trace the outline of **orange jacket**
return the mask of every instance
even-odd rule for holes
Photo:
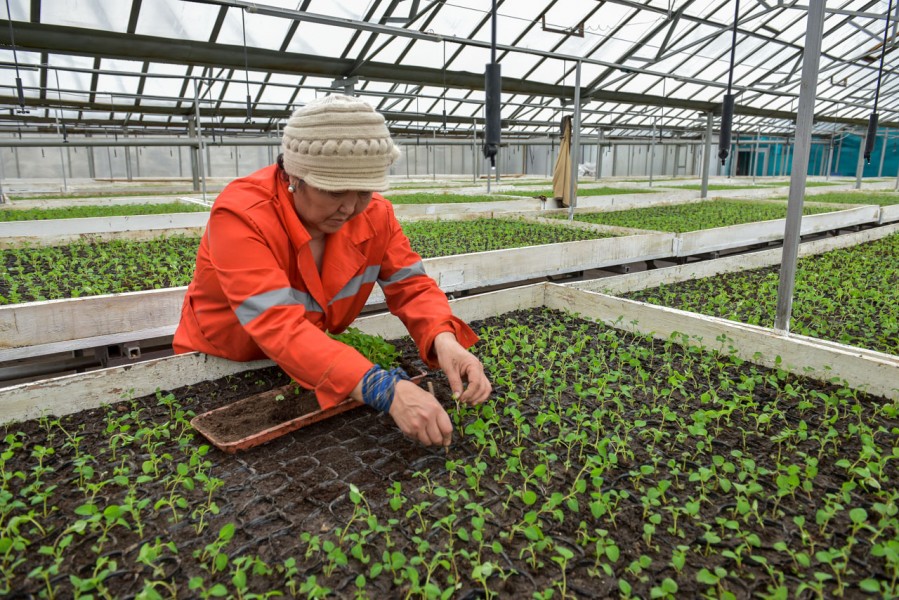
[[[359,315],[376,281],[382,286],[389,310],[402,320],[429,366],[437,367],[430,350],[435,336],[450,330],[465,348],[479,339],[465,323],[453,316],[445,295],[425,273],[419,255],[412,250],[393,213],[392,205],[377,193],[367,208],[327,239],[320,276],[308,244],[311,238],[294,210],[292,197],[274,164],[229,184],[216,199],[198,251],[195,275],[188,288],[173,343],[175,353],[198,351],[237,361],[270,358],[305,388],[314,389],[321,407],[329,408],[346,398],[372,364],[354,349],[325,335],[324,330],[339,334]]]

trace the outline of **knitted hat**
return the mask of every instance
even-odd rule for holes
[[[336,94],[314,100],[293,113],[283,131],[282,144],[284,170],[289,174],[302,179],[312,187],[328,191],[385,191],[389,187],[387,176],[389,167],[399,156],[399,151],[392,141],[383,116],[366,103],[353,97]]]

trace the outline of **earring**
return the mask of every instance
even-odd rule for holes
[[[294,183],[289,183],[287,189],[290,193],[294,193],[296,190],[296,189],[293,184]]]

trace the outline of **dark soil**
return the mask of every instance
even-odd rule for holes
[[[795,294],[790,322],[792,332],[892,354],[899,356],[899,234],[853,247],[801,258],[798,262],[795,277]],[[624,294],[627,298],[773,328],[780,274],[780,266],[776,266],[689,280]]]
[[[493,409],[458,413],[443,375],[430,374],[438,398],[458,421],[450,449],[425,447],[406,439],[390,419],[363,406],[237,455],[212,449],[188,471],[220,479],[224,485],[208,493],[198,475],[188,487],[176,476],[206,442],[179,421],[166,392],[62,418],[35,420],[4,427],[6,449],[17,439],[23,443],[5,458],[4,475],[0,522],[7,529],[16,515],[18,529],[28,540],[27,546],[0,554],[0,564],[10,576],[0,594],[12,598],[40,597],[48,585],[30,570],[53,564],[49,552],[68,531],[76,531],[50,584],[57,598],[74,597],[76,581],[98,579],[94,597],[132,598],[154,584],[162,597],[199,598],[219,585],[234,597],[240,561],[256,559],[264,566],[248,570],[246,596],[275,590],[304,597],[355,597],[360,573],[367,598],[406,598],[414,580],[423,585],[432,567],[432,582],[455,598],[480,598],[485,584],[504,598],[529,598],[559,587],[564,573],[568,596],[591,598],[619,597],[621,581],[628,581],[635,595],[648,599],[667,577],[678,582],[677,598],[721,597],[726,591],[737,598],[766,597],[774,582],[765,569],[781,574],[790,597],[814,597],[803,585],[830,569],[811,554],[811,566],[802,566],[774,545],[783,540],[794,550],[808,547],[796,517],[803,517],[813,542],[817,540],[816,514],[827,495],[845,488],[848,475],[831,460],[820,461],[813,491],[786,495],[770,506],[771,482],[764,478],[758,518],[735,515],[734,493],[710,486],[696,519],[682,518],[673,529],[671,509],[695,499],[696,488],[684,475],[717,454],[730,458],[737,449],[768,470],[819,450],[800,441],[798,454],[780,456],[782,445],[770,436],[745,436],[752,426],[739,413],[711,415],[707,427],[714,430],[713,447],[702,449],[685,430],[689,424],[666,417],[694,411],[706,386],[693,383],[661,402],[635,395],[619,406],[620,420],[609,423],[602,392],[588,402],[568,386],[555,407],[545,405],[546,385],[526,383],[535,354],[515,356],[514,387],[496,389],[495,399],[519,392],[522,402],[494,402]],[[199,413],[290,383],[280,369],[272,368],[170,391],[181,408]],[[127,503],[129,490],[146,503],[140,514],[143,531],[139,534],[132,519],[111,526],[106,536],[96,523],[77,530],[91,491],[79,491],[79,464],[89,455],[94,472],[88,483],[124,476],[93,491],[98,510]],[[598,473],[559,443],[560,431],[573,432],[585,414],[598,425],[616,462]],[[884,561],[870,558],[871,536],[860,530],[848,554],[845,597],[865,597],[857,587],[862,578],[891,579]],[[794,426],[805,422],[810,432],[822,426],[821,406],[805,407],[765,386],[733,392],[746,403],[779,405]],[[511,319],[529,323],[535,332],[564,318],[570,330],[557,341],[562,349],[579,338],[583,322],[542,310],[513,313]],[[40,462],[44,489],[54,486],[45,516],[42,505],[13,506],[33,481],[42,447],[55,449]],[[590,476],[578,505],[543,511],[554,493],[569,494],[583,468]],[[861,441],[842,434],[866,415],[827,423],[841,434],[840,455],[855,460],[862,452]],[[630,359],[610,358],[608,370],[632,371],[638,347],[661,351],[660,344],[622,334],[618,339],[636,349]],[[747,374],[778,375],[745,362],[702,377],[738,382]],[[853,524],[839,511],[826,530],[835,547],[844,547]],[[662,379],[697,368],[687,353],[680,362],[648,365]],[[533,555],[536,540],[510,530],[532,518],[551,545]],[[590,499],[613,492],[619,495],[613,518],[591,514]],[[875,435],[878,445],[895,446],[899,420],[884,418]],[[619,560],[598,559],[594,542],[600,531],[620,549]],[[852,504],[873,513],[874,491],[859,486],[848,491]],[[672,483],[661,505],[646,507],[640,499],[663,480]],[[760,544],[743,554],[739,566],[721,552],[741,552],[739,535],[758,534]],[[697,572],[721,567],[728,573],[717,586],[698,583]],[[493,564],[493,572],[478,580],[463,551]],[[511,408],[530,425],[529,432],[513,443]],[[897,460],[883,462],[880,480],[896,488]],[[156,561],[146,561],[145,548],[158,540],[172,543]],[[663,515],[650,542],[646,541],[644,527],[653,513]],[[789,376],[792,387],[811,386],[826,393],[835,389]],[[690,549],[680,573],[670,563],[681,547]],[[531,507],[512,494],[533,489],[539,497]],[[649,426],[661,431],[667,444],[640,436]],[[454,568],[446,558],[451,550],[458,564],[458,584],[447,584]],[[343,549],[345,564],[322,548],[330,542]],[[385,554],[397,570],[372,573]],[[497,445],[476,443],[480,423]],[[484,470],[476,487],[462,467]],[[409,341],[397,345],[409,360],[417,353]],[[556,560],[562,547],[573,555],[563,569]],[[721,536],[719,544],[708,543],[704,523]],[[210,493],[218,511],[201,515]],[[479,324],[503,328],[509,315]],[[550,466],[545,477],[530,476],[541,463]],[[169,433],[157,436],[155,426],[169,422]],[[736,522],[737,533],[719,523],[718,518]],[[184,505],[159,503],[166,498],[184,498]],[[220,569],[214,566],[219,551],[227,557]],[[112,457],[110,439],[123,439]],[[509,470],[511,456],[526,468]],[[233,539],[219,537],[233,523]],[[596,343],[587,349],[606,351],[609,345]],[[348,493],[353,485],[365,501]],[[484,545],[472,536],[480,530]]]
[[[321,410],[314,393],[292,384],[272,390],[256,394],[213,411],[199,415],[192,422],[212,443],[227,443],[234,442]]]

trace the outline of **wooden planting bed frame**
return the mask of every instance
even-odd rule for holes
[[[0,222],[0,249],[13,248],[28,244],[32,246],[46,246],[63,244],[86,239],[93,240],[104,240],[118,239],[139,241],[153,239],[165,235],[190,235],[197,236],[202,235],[210,213],[204,212],[145,215],[98,217]]]
[[[550,283],[542,283],[451,301],[455,314],[468,321],[499,315],[515,310],[542,307],[567,311],[620,329],[652,335],[657,338],[697,344],[704,339],[707,346],[734,352],[744,360],[824,381],[844,380],[848,386],[888,398],[899,398],[899,357],[801,336],[784,334],[769,329],[623,299],[603,294]],[[118,401],[126,395],[136,397],[154,393],[158,389],[171,389],[270,365],[269,361],[239,363],[191,352],[125,366],[66,376],[0,389],[0,422],[27,420],[46,414],[64,415]],[[407,332],[398,319],[387,313],[357,319],[353,325],[367,333],[395,340]]]
[[[786,219],[777,219],[671,234],[675,237],[672,257],[682,258],[699,254],[743,247],[761,243],[781,241],[784,237]],[[800,235],[804,236],[851,227],[887,223],[882,219],[883,208],[894,208],[869,205],[848,208],[834,207],[834,211],[830,212],[803,216]],[[618,228],[583,222],[577,223],[571,220],[570,225],[601,231],[614,231],[638,233],[644,230]],[[522,215],[526,220],[546,224],[558,223],[558,219]],[[557,215],[563,211],[551,211]]]
[[[894,205],[886,206],[881,207],[879,223],[882,224],[895,222],[899,221],[899,203]]]
[[[595,291],[616,295],[706,277],[779,265],[782,259],[783,248],[773,248],[752,253],[657,269],[650,271],[619,275],[601,279],[571,283],[567,285],[588,291]],[[799,257],[821,254],[838,249],[850,247],[884,238],[899,232],[899,223],[894,223],[884,227],[802,243],[797,251]]]
[[[0,362],[169,335],[173,334],[180,318],[181,307],[186,287],[0,306]],[[605,267],[672,256],[674,234],[661,233],[596,239],[432,258],[423,261],[427,273],[448,293],[452,293],[588,269]],[[385,299],[377,286],[368,301],[369,305],[382,303]]]
[[[591,269],[611,267],[635,262],[686,256],[783,239],[785,219],[744,224],[680,234],[646,231],[543,218],[530,213],[516,213],[530,221],[596,230],[625,236],[492,251],[428,259],[424,261],[426,270],[447,294]],[[166,336],[173,333],[178,323],[185,287],[0,306],[0,362]],[[0,223],[0,244],[16,245],[9,239],[26,239],[31,243],[54,243],[46,240],[122,237],[116,230],[133,239],[156,237],[163,233],[200,233],[208,216],[207,212],[178,214]],[[853,208],[803,217],[802,236],[840,228],[884,222],[884,218],[899,220],[899,207],[860,206]],[[852,234],[839,237],[848,245],[861,243],[869,238]],[[369,300],[370,305],[383,303],[383,296],[377,287]],[[452,215],[463,220],[484,217],[484,214]],[[416,220],[449,218],[450,215],[420,216]],[[741,264],[751,264],[750,259],[741,256],[736,260]],[[780,249],[768,251],[779,260]]]

